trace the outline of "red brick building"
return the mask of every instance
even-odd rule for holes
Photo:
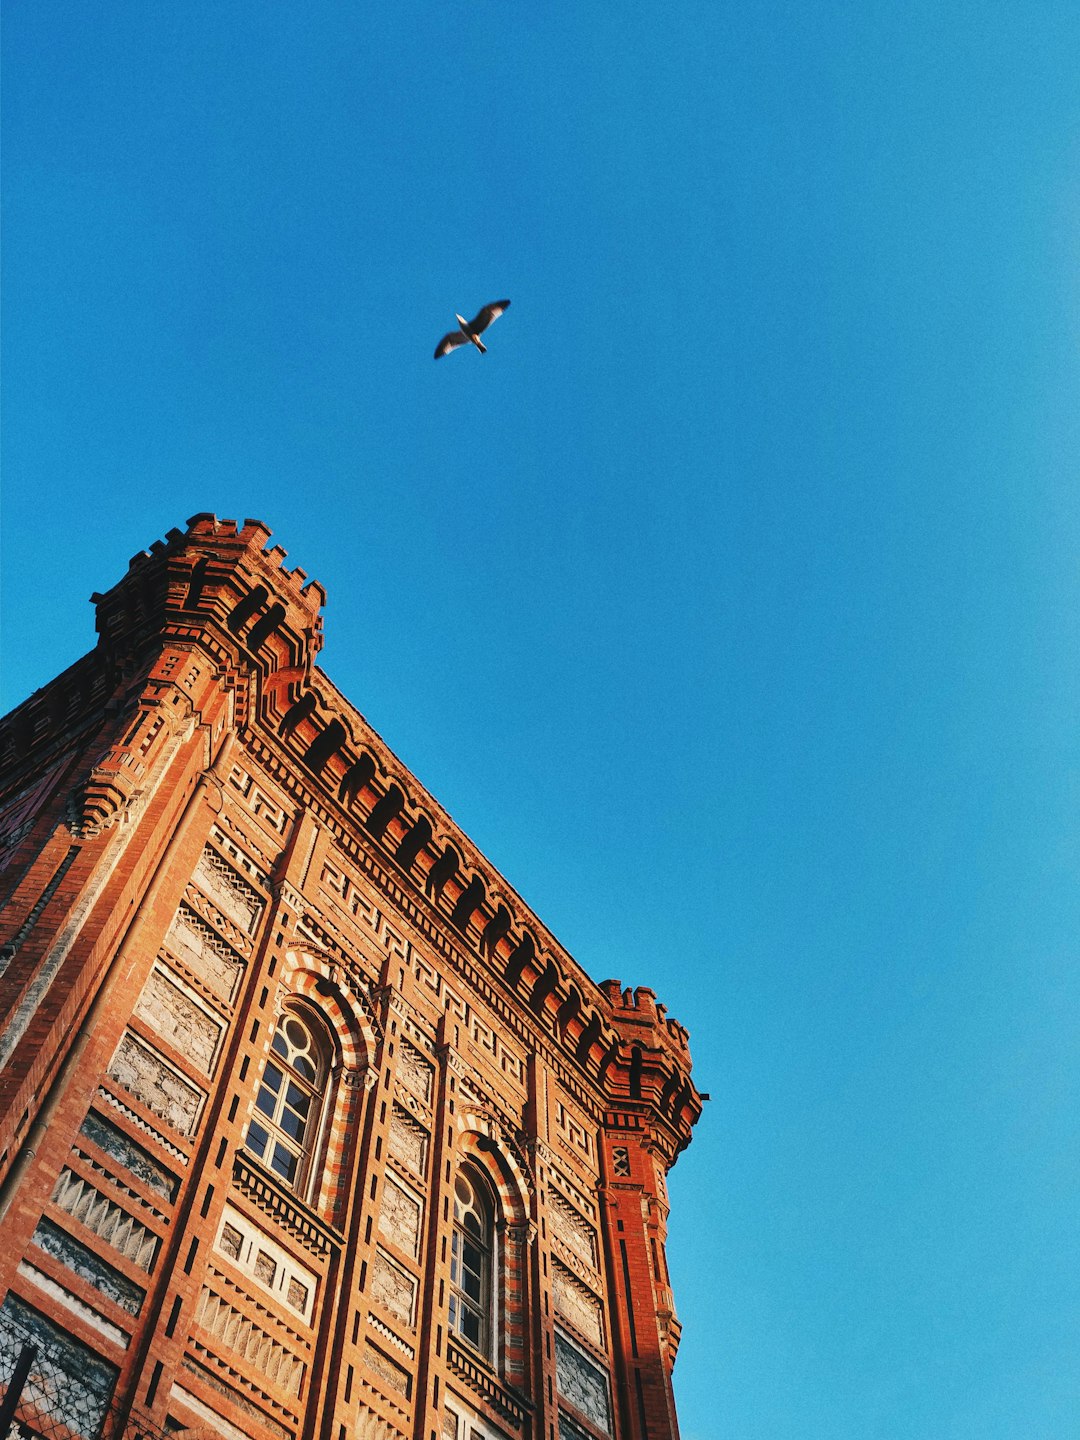
[[[316,665],[324,596],[252,520],[239,527],[203,514],[132,560],[124,579],[96,601],[98,646],[14,712],[0,726],[0,1380],[24,1433],[83,1438],[182,1432],[209,1440],[663,1440],[678,1436],[670,1379],[679,1336],[665,1264],[666,1172],[689,1140],[702,1103],[691,1079],[687,1035],[648,991],[592,982]]]

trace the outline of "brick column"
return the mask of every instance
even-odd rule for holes
[[[614,1129],[608,1125],[602,1133],[601,1216],[613,1295],[612,1318],[615,1334],[618,1425],[620,1440],[678,1440],[679,1433],[670,1376],[669,1350],[660,1333],[649,1220],[657,1200],[657,1173],[647,1145],[647,1136],[639,1129]]]

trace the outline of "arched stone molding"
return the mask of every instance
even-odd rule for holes
[[[351,975],[338,959],[314,947],[292,947],[286,950],[275,1014],[279,1015],[290,994],[301,996],[322,1013],[333,1032],[340,1048],[340,1063],[345,1072],[366,1070],[375,1053],[382,1031],[365,986]]]
[[[457,1151],[459,1163],[470,1162],[486,1176],[497,1196],[502,1222],[509,1226],[520,1226],[528,1223],[530,1216],[530,1193],[533,1188],[532,1176],[516,1152],[517,1148],[513,1138],[493,1114],[473,1106],[463,1110],[456,1118],[456,1128],[459,1136]]]
[[[520,1390],[528,1391],[527,1320],[531,1307],[532,1271],[530,1256],[537,1229],[530,1215],[530,1179],[494,1116],[474,1107],[466,1107],[457,1119],[456,1173],[464,1168],[477,1172],[489,1185],[495,1199],[496,1279],[492,1319],[497,1335],[496,1352],[493,1358],[499,1375]]]
[[[377,1080],[374,1058],[381,1030],[370,1011],[370,999],[338,959],[312,947],[292,946],[285,953],[275,1007],[275,1022],[295,1003],[316,1011],[332,1036],[335,1052],[315,1164],[315,1183],[310,1192],[310,1203],[335,1223],[342,1223],[348,1201],[346,1177],[350,1172],[349,1156],[359,1137],[363,1107]]]

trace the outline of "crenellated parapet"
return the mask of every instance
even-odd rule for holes
[[[692,1127],[700,1117],[704,1098],[690,1079],[691,1063],[687,1029],[670,1017],[649,988],[624,989],[618,980],[607,980],[600,985],[611,1006],[611,1019],[620,1041],[618,1054],[607,1075],[606,1091],[609,1105],[608,1123],[619,1129],[629,1111],[649,1127],[668,1167],[690,1140]]]

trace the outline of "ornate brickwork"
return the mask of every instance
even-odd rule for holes
[[[646,989],[594,983],[317,666],[324,597],[254,520],[237,525],[202,514],[133,559],[125,577],[96,599],[98,646],[0,725],[0,1224],[0,1326],[21,1326],[49,1349],[60,1423],[85,1391],[93,1423],[68,1433],[111,1440],[109,1404],[169,1431],[228,1440],[342,1440],[678,1440],[670,1380],[680,1333],[663,1261],[669,1203],[664,1180],[701,1112],[685,1032]]]

